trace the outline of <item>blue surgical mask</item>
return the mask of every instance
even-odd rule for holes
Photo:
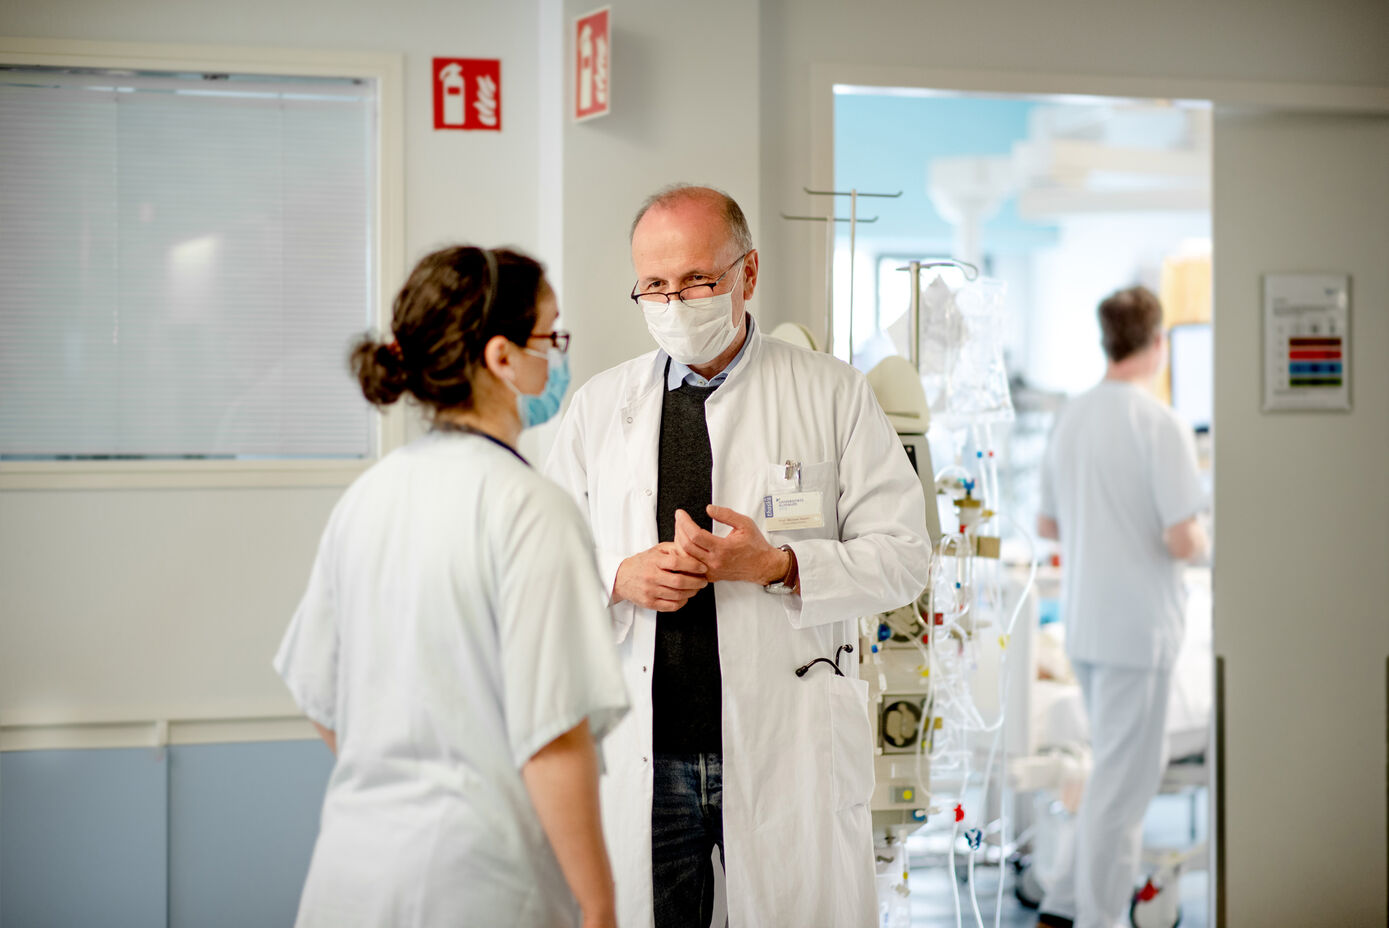
[[[529,354],[547,359],[549,367],[546,383],[541,393],[534,395],[524,393],[508,381],[508,385],[517,393],[517,407],[523,429],[539,425],[549,420],[558,413],[570,382],[570,374],[567,354],[563,353],[556,347],[552,347],[545,354],[529,349],[523,349]]]

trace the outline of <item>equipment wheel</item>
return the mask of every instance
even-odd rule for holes
[[[1015,897],[1024,907],[1035,910],[1039,907],[1044,895],[1044,891],[1037,877],[1031,864],[1030,858],[1022,858],[1014,862],[1015,877],[1013,889]]]
[[[1150,877],[1142,888],[1134,893],[1130,909],[1130,922],[1133,928],[1177,928],[1181,923],[1180,899],[1175,878],[1166,886],[1160,886]]]

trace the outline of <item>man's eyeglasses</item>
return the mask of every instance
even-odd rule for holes
[[[668,292],[648,291],[638,292],[635,284],[629,297],[636,303],[646,302],[669,303],[672,297],[682,301],[705,298],[714,295],[715,290],[724,278],[750,254],[750,250],[739,257],[711,282],[691,285],[676,291]]]
[[[547,340],[562,353],[567,353],[569,346],[571,335],[569,332],[562,330],[557,330],[547,333],[533,333],[528,340]]]

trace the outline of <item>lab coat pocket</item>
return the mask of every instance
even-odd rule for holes
[[[832,461],[814,463],[800,463],[799,473],[783,464],[769,465],[759,512],[761,527],[775,545],[791,543],[799,539],[838,538],[837,504],[839,495],[836,463]]]
[[[830,743],[831,791],[835,811],[866,803],[870,800],[875,784],[871,724],[868,713],[868,683],[863,680],[830,674],[823,677],[827,688]]]

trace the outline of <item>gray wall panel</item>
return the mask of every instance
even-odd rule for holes
[[[94,926],[149,928],[166,924],[167,884],[167,759],[154,749],[58,750],[0,753],[0,926],[7,928],[88,928]]]
[[[177,928],[237,928],[292,924],[318,829],[320,808],[334,758],[322,742],[265,743],[177,746],[171,749],[170,789],[170,927]]]

